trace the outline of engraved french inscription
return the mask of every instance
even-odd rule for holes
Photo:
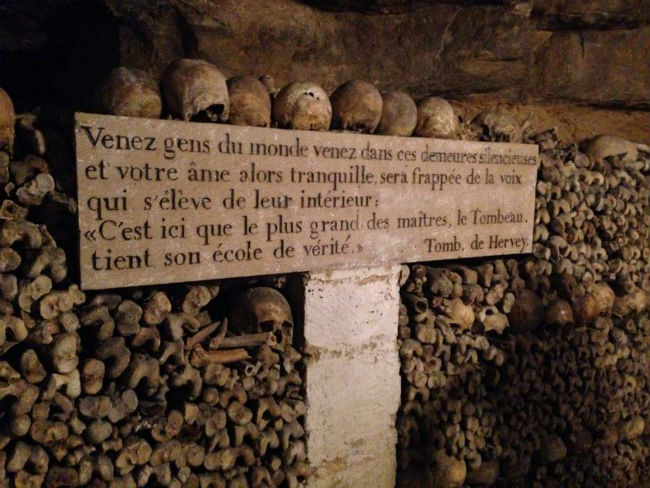
[[[107,116],[77,113],[75,126],[80,234],[81,282],[86,290],[300,271],[531,252],[532,244],[535,187],[538,164],[537,145],[490,143],[379,136],[350,133],[296,131]]]

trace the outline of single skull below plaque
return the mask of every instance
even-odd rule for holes
[[[250,334],[268,332],[272,332],[276,335],[277,343],[284,348],[293,343],[293,319],[290,305],[280,292],[270,287],[255,287],[242,292],[235,300],[229,315],[229,329],[237,334]]]

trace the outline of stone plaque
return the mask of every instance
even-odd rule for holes
[[[99,289],[311,270],[323,270],[388,263],[424,261],[531,252],[538,153],[536,145],[490,143],[323,132],[310,132],[95,115],[78,113],[75,125],[80,236],[81,281],[84,289]]]

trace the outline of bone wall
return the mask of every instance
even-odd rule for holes
[[[22,114],[18,122],[13,154],[0,151],[0,407],[0,487],[119,487],[154,486],[211,488],[301,487],[312,472],[307,463],[304,421],[306,412],[303,358],[281,295],[288,297],[299,321],[302,285],[299,279],[282,276],[84,294],[75,283],[75,202],[65,190],[71,188],[74,162],[68,121],[58,112],[46,112]],[[254,293],[245,290],[264,290],[261,299],[282,303],[283,315],[257,315],[251,307]],[[273,321],[273,330],[257,331],[258,321]],[[1,131],[4,147],[8,135]]]
[[[399,327],[402,386],[402,402],[397,421],[401,486],[461,486],[546,487],[591,486],[642,487],[650,483],[650,410],[649,221],[650,153],[646,146],[629,145],[625,150],[608,152],[589,144],[583,147],[591,157],[580,151],[577,145],[561,143],[553,130],[532,136],[531,141],[540,145],[541,164],[538,176],[533,256],[446,264],[434,263],[409,266],[402,288]]]
[[[394,329],[400,340],[402,402],[396,419],[398,482],[405,486],[493,485],[498,486],[647,486],[649,474],[648,311],[648,147],[643,145],[602,153],[573,143],[595,133],[612,132],[636,141],[648,141],[647,9],[634,2],[433,2],[336,2],[332,11],[320,2],[276,2],[277,10],[266,10],[269,2],[89,2],[87,6],[47,1],[3,3],[0,7],[2,66],[0,82],[15,98],[19,113],[15,153],[0,152],[1,226],[0,447],[1,483],[11,486],[281,486],[302,486],[311,475],[306,452],[304,358],[315,351],[256,344],[236,353],[237,363],[223,366],[224,348],[209,349],[224,322],[226,298],[254,285],[271,285],[292,299],[303,287],[286,277],[150,289],[86,296],[75,287],[75,247],[74,156],[69,143],[69,119],[46,102],[86,109],[101,77],[121,62],[159,74],[173,57],[198,55],[217,62],[227,74],[271,74],[279,87],[297,79],[312,78],[330,91],[346,78],[365,78],[384,88],[405,88],[417,96],[443,92],[454,98],[462,137],[505,140],[485,123],[469,127],[475,113],[499,101],[518,118],[511,130],[533,113],[525,139],[540,145],[542,157],[537,194],[536,249],[533,257],[414,265],[401,270],[402,307]],[[384,457],[392,450],[386,407],[380,411]],[[341,468],[321,443],[325,470]],[[302,314],[301,300],[291,299],[295,315]],[[5,143],[5,119],[0,120],[0,142]],[[187,341],[201,346],[192,357]],[[394,361],[393,350],[381,350]]]

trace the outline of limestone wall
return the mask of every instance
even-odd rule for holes
[[[86,106],[93,88],[110,67],[120,64],[146,69],[158,76],[171,60],[181,56],[200,57],[215,63],[227,74],[271,74],[279,87],[298,79],[311,79],[330,91],[347,79],[362,78],[382,88],[404,89],[416,98],[435,93],[462,100],[470,112],[487,99],[488,103],[527,104],[521,111],[522,120],[533,112],[533,126],[539,130],[558,125],[566,141],[608,131],[637,141],[648,140],[650,96],[649,4],[645,1],[486,1],[440,2],[436,1],[372,0],[321,2],[243,0],[208,2],[95,0],[90,2],[32,0],[0,4],[0,55],[3,63],[0,85],[11,92],[18,106],[28,108],[49,99]]]

